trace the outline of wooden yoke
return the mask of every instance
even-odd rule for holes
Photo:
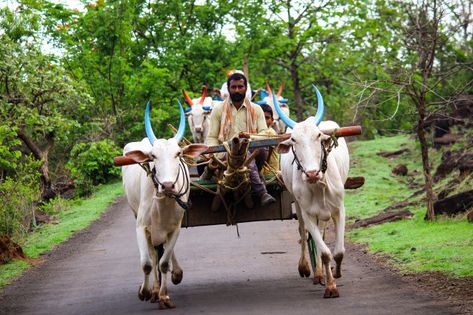
[[[342,127],[334,129],[326,130],[321,130],[324,134],[330,135],[335,134],[336,137],[342,137],[359,135],[363,132],[361,126],[349,126],[347,127]],[[281,142],[286,140],[290,138],[291,134],[284,134],[277,138],[272,138],[257,140],[250,141],[249,145],[249,149],[270,146],[276,146]],[[114,166],[123,166],[135,164],[137,163],[134,160],[128,157],[124,156],[114,157]],[[201,154],[206,154],[222,152],[226,152],[225,147],[221,145],[208,146],[210,147],[205,151]]]

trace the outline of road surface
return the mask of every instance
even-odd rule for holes
[[[169,293],[177,309],[158,311],[158,303],[141,302],[137,296],[139,284],[142,280],[134,224],[134,218],[123,197],[119,199],[102,217],[87,230],[78,234],[46,256],[44,262],[11,285],[6,287],[0,297],[0,314],[155,314],[159,312],[177,314],[361,314],[458,314],[446,301],[439,301],[423,294],[391,272],[382,268],[349,245],[342,269],[342,278],[337,281],[341,297],[334,299],[323,299],[324,287],[312,284],[309,278],[300,278],[297,269],[299,245],[296,221],[273,221],[239,224],[240,239],[234,227],[214,226],[183,229],[176,246],[176,254],[184,271],[183,282],[178,285],[169,284]]]

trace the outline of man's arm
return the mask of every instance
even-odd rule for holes
[[[210,126],[208,135],[206,140],[206,144],[209,145],[218,145],[219,143],[218,137],[220,129],[220,124],[222,109],[222,103],[214,107],[211,113],[210,118]]]
[[[257,105],[255,107],[257,118],[256,126],[257,128],[256,132],[259,133],[267,129],[268,129],[268,126],[266,124],[266,122],[263,110],[262,110],[261,106]]]

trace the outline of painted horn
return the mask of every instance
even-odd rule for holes
[[[274,107],[281,120],[289,127],[292,129],[293,129],[296,123],[296,122],[289,118],[282,110],[280,106],[278,101],[276,100],[276,96],[272,93],[270,88],[269,85],[267,85],[268,91],[271,96],[272,96]]]
[[[279,100],[282,94],[284,86],[284,82],[281,82],[281,84],[278,91],[277,95],[277,99]]]
[[[193,103],[190,97],[189,97],[184,89],[181,90],[184,97],[186,101],[189,105],[190,106],[192,107],[193,105]]]
[[[318,103],[317,111],[315,115],[315,124],[318,125],[319,125],[322,120],[324,113],[324,104],[322,96],[317,88],[314,84],[311,85],[314,87],[317,97],[317,105]]]
[[[150,104],[150,100],[149,100],[146,106],[145,114],[144,119],[146,134],[149,140],[152,147],[156,139],[156,136],[155,136],[151,126],[150,119],[150,109],[151,105]]]
[[[180,121],[178,130],[174,138],[180,141],[183,139],[186,126],[185,121],[185,116],[183,108],[179,100],[178,99],[178,103],[180,110]]]
[[[202,91],[202,95],[199,101],[200,104],[204,104],[204,101],[207,95],[207,87],[205,86],[203,86]]]

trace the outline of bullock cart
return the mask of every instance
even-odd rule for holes
[[[181,205],[186,209],[181,227],[192,227],[221,224],[234,225],[245,222],[276,220],[291,220],[297,218],[292,208],[292,198],[278,174],[278,170],[274,170],[274,174],[265,177],[266,186],[268,191],[277,201],[262,208],[257,199],[252,205],[249,201],[249,183],[246,166],[254,156],[246,153],[265,147],[274,147],[289,138],[291,134],[284,134],[271,138],[260,138],[256,140],[250,140],[250,136],[244,137],[239,140],[231,141],[223,145],[211,146],[200,155],[208,167],[219,170],[221,174],[211,179],[199,179],[195,173],[191,174],[190,203]],[[361,126],[349,126],[327,131],[334,138],[361,134]],[[120,156],[115,158],[114,162],[117,167],[137,163],[125,156]],[[315,269],[316,245],[309,236],[308,245],[312,265]],[[363,178],[350,178],[357,183],[348,188],[355,188],[363,185]],[[217,153],[226,152],[228,160],[224,161],[217,158]],[[145,161],[141,166],[147,168]],[[185,138],[183,142],[189,142]],[[192,161],[187,162],[192,165]]]

